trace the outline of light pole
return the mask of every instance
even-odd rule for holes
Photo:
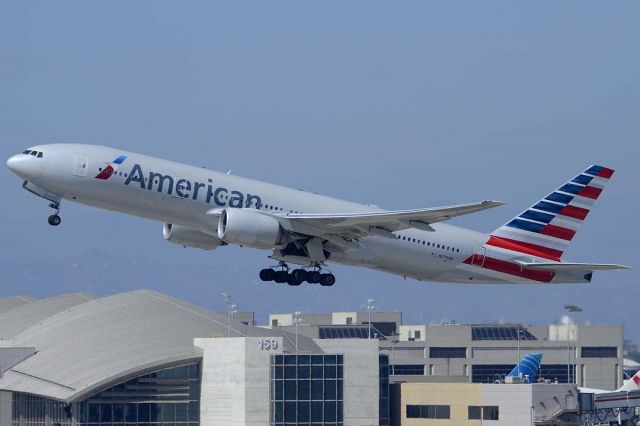
[[[296,311],[293,315],[294,319],[293,320],[295,327],[295,346],[296,354],[298,354],[298,326],[301,321],[301,317],[302,313],[300,311]]]
[[[238,311],[237,310],[237,305],[232,302],[232,300],[231,296],[226,293],[222,293],[224,300],[224,302],[227,306],[227,337],[230,337],[231,323],[233,314]]]
[[[520,379],[521,375],[520,370],[520,362],[521,358],[520,353],[520,336],[523,331],[519,327],[517,330],[517,375]]]
[[[565,305],[564,308],[567,313],[567,339],[568,353],[567,376],[567,383],[573,383],[575,380],[575,373],[574,376],[574,381],[571,380],[571,371],[570,367],[571,363],[571,325],[572,323],[570,314],[576,312],[582,312],[582,308],[575,305]]]
[[[375,307],[375,301],[373,298],[369,298],[367,302],[368,318],[368,339],[371,339],[371,311],[376,308]]]

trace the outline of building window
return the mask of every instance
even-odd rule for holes
[[[271,324],[273,326],[278,326],[278,319],[272,319]]]
[[[482,419],[485,420],[499,420],[499,407],[497,406],[483,406],[482,409]]]
[[[429,353],[430,358],[466,358],[466,353],[467,347],[431,347]]]
[[[468,419],[471,420],[481,420],[482,408],[481,406],[468,406]]]
[[[424,375],[424,364],[396,364],[392,365],[392,375]]]
[[[311,423],[324,424],[334,424],[343,422],[343,355],[273,355],[271,359],[271,425]]]
[[[378,424],[381,426],[388,426],[390,423],[390,398],[389,375],[389,357],[386,355],[380,355],[379,358],[379,420]]]
[[[13,426],[26,425],[40,425],[51,424],[64,426],[94,424],[99,425],[125,424],[135,426],[153,423],[158,426],[167,425],[197,426],[199,422],[200,380],[200,368],[198,363],[164,369],[144,375],[113,386],[79,403],[69,404],[31,395],[19,393],[13,393]],[[47,413],[46,423],[44,413]]]
[[[421,336],[421,334],[420,330],[415,330],[414,333],[414,339],[416,340],[420,340]]]
[[[351,317],[346,317],[346,324],[350,325],[353,324],[353,318]]]
[[[580,355],[584,358],[617,358],[617,347],[583,347]]]
[[[440,419],[450,419],[450,405],[406,405],[406,418]]]

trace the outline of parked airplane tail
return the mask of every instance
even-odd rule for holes
[[[507,376],[510,377],[523,377],[528,376],[529,382],[535,382],[540,366],[541,361],[543,356],[542,353],[529,353],[521,360]]]
[[[493,232],[487,244],[492,246],[523,253],[558,262],[574,236],[614,172],[612,169],[596,165],[592,165],[579,175],[569,181],[500,228]]]
[[[620,388],[619,387],[618,391],[632,391],[640,389],[640,371],[638,371],[631,379],[627,380],[625,384]]]

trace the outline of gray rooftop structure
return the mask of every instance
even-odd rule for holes
[[[51,316],[59,312],[69,309],[74,306],[95,299],[90,295],[82,293],[72,293],[44,299],[37,300],[29,303],[25,303],[1,313],[0,314],[0,340],[8,340],[30,327]]]
[[[163,367],[187,363],[202,359],[202,351],[194,346],[194,337],[240,336],[255,337],[282,336],[284,347],[293,350],[295,338],[287,332],[248,326],[236,321],[228,328],[226,314],[211,312],[202,307],[150,290],[139,290],[88,301],[56,313],[34,324],[8,340],[0,342],[0,348],[34,348],[36,352],[6,371],[0,378],[0,390],[27,393],[67,402],[79,401],[112,385]],[[311,339],[300,336],[298,348],[302,351],[323,352]]]
[[[19,295],[20,296],[15,296],[0,298],[0,313],[6,312],[12,309],[23,305],[31,302],[35,299],[29,296]]]

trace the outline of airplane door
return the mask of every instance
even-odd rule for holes
[[[73,171],[73,175],[75,176],[82,177],[86,177],[87,173],[88,165],[88,158],[84,156],[76,156],[75,158],[75,162]]]
[[[475,247],[474,248],[474,255],[473,253],[471,264],[477,266],[481,267],[484,265],[486,252],[486,248],[483,246],[477,246]]]

